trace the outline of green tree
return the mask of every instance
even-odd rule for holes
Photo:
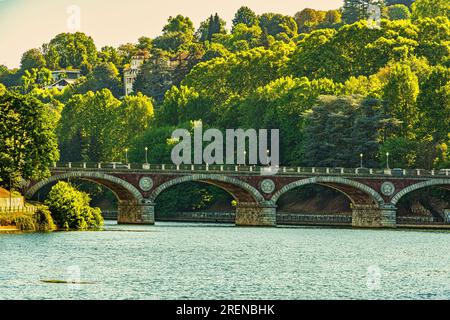
[[[416,129],[420,118],[420,114],[417,105],[417,99],[419,92],[419,85],[417,76],[412,72],[409,66],[401,64],[394,65],[390,72],[387,83],[384,90],[384,98],[386,105],[386,112],[402,122],[399,128],[398,135],[410,139],[414,139],[416,135]]]
[[[421,84],[421,91],[418,100],[418,106],[421,112],[424,116],[420,119],[422,135],[429,134],[433,137],[435,142],[441,143],[446,141],[449,131],[449,113],[450,107],[448,97],[448,92],[450,80],[450,69],[441,66],[433,67],[430,74],[425,78]]]
[[[338,10],[330,10],[326,12],[324,19],[324,23],[329,24],[327,25],[332,25],[341,23],[342,19],[342,15],[340,11]]]
[[[91,199],[86,193],[79,191],[69,183],[61,181],[51,188],[45,203],[48,206],[54,220],[59,228],[82,230],[95,229],[101,227],[103,224],[103,220],[100,209],[91,207],[90,204]]]
[[[372,99],[365,99],[359,96],[349,97],[322,96],[316,106],[306,113],[306,123],[304,133],[305,137],[304,148],[304,164],[310,166],[337,167],[335,166],[352,167],[359,166],[359,154],[363,152],[366,166],[372,167],[377,166],[376,157],[380,146],[378,140],[382,125],[383,114],[380,101]]]
[[[397,20],[410,19],[411,15],[411,13],[407,6],[401,4],[398,4],[387,7],[387,14],[389,19],[392,20]]]
[[[291,17],[280,14],[270,13],[263,13],[259,18],[259,25],[262,30],[269,35],[273,36],[277,39],[284,40],[291,39],[297,36],[298,32],[298,27],[296,21]]]
[[[202,42],[206,41],[210,41],[212,40],[214,35],[217,34],[223,34],[227,33],[225,28],[226,22],[218,16],[217,12],[214,16],[212,15],[206,20],[202,22],[201,23],[199,28],[196,33],[196,36],[198,40]]]
[[[98,64],[94,67],[92,71],[87,77],[86,81],[82,83],[75,89],[77,93],[81,93],[83,94],[89,91],[98,91],[105,88],[109,89],[114,95],[114,96],[119,97],[123,95],[123,90],[121,81],[119,77],[119,72],[115,66],[112,62],[103,62]]]
[[[412,19],[428,18],[432,18],[440,16],[450,17],[450,0],[416,0],[412,5]]]
[[[117,118],[117,111],[120,106],[120,101],[116,99],[108,89],[103,89],[94,93],[90,91],[83,95],[79,94],[73,96],[67,103],[61,114],[61,119],[58,128],[58,135],[61,153],[62,161],[93,161],[97,162],[114,160],[114,155],[111,149],[112,144],[111,137],[118,134],[113,132],[126,129],[120,127]]]
[[[46,62],[44,57],[42,53],[39,49],[30,49],[23,54],[21,60],[21,67],[22,72],[33,69],[33,68],[38,69],[44,68],[46,66]]]
[[[141,71],[136,80],[134,86],[134,92],[140,92],[145,95],[152,97],[158,105],[163,101],[165,92],[173,86],[174,82],[174,72],[175,68],[171,62],[170,56],[166,53],[160,50],[155,50],[153,54],[142,66]]]
[[[59,34],[48,43],[43,46],[44,56],[45,57],[49,68],[83,68],[83,66],[88,69],[95,65],[97,61],[97,51],[93,39],[81,32],[74,33],[63,33]]]
[[[253,11],[249,8],[245,6],[241,6],[238,10],[235,15],[232,22],[232,32],[238,24],[244,24],[249,27],[250,27],[254,26],[258,24],[258,18],[255,12]]]
[[[25,96],[14,92],[6,91],[0,95],[0,164],[0,183],[4,186],[9,186],[9,179],[12,179],[13,186],[18,186],[22,179],[28,180],[33,179],[39,179],[49,175],[49,167],[53,162],[58,160],[59,156],[56,136],[54,130],[54,122],[51,118],[51,114],[45,105],[35,98],[29,95]]]
[[[192,21],[187,17],[180,15],[175,16],[177,17],[169,17],[168,22],[163,29],[163,34],[153,40],[153,47],[172,52],[177,52],[182,46],[187,44],[191,42],[194,38],[194,32],[195,30]]]
[[[325,17],[325,12],[320,11],[308,8],[306,8],[301,11],[296,13],[294,17],[295,20],[298,26],[298,29],[299,33],[312,31],[317,25],[324,21]]]

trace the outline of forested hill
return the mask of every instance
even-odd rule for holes
[[[201,120],[205,128],[280,128],[281,159],[282,165],[346,166],[359,167],[360,153],[364,154],[365,166],[384,167],[385,152],[390,152],[393,167],[436,168],[450,166],[450,20],[450,0],[403,0],[375,1],[346,0],[343,8],[324,12],[306,8],[292,16],[270,13],[257,15],[249,8],[241,7],[229,27],[217,14],[213,14],[196,29],[189,18],[181,15],[170,17],[160,36],[153,39],[143,36],[135,43],[124,44],[116,48],[109,46],[97,49],[92,38],[82,33],[61,33],[40,48],[31,49],[23,54],[20,68],[12,71],[0,65],[0,81],[8,90],[0,88],[0,92],[16,91],[50,108],[62,161],[124,161],[126,148],[131,161],[142,162],[144,146],[149,146],[149,160],[155,163],[170,162],[171,143],[168,139],[176,127],[192,128],[193,122]],[[134,55],[144,55],[146,59],[134,86],[135,94],[123,98],[123,74]],[[80,69],[83,76],[75,83],[61,91],[44,89],[52,81],[50,70]],[[367,3],[379,5],[382,20],[378,21],[367,10]]]

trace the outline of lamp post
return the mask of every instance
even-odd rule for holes
[[[126,148],[125,151],[125,163],[128,164],[128,148]]]
[[[10,174],[9,179],[9,190],[10,188],[9,193],[9,201],[10,199],[9,204],[10,210],[11,212],[12,202],[12,179]]]
[[[390,169],[389,164],[389,157],[390,153],[388,152],[386,152],[387,164],[387,169],[389,170]]]
[[[246,156],[247,152],[245,150],[244,152],[244,166],[246,166]]]
[[[148,164],[148,147],[145,147],[145,163]]]
[[[363,168],[363,156],[364,156],[362,152],[360,155],[360,168]]]

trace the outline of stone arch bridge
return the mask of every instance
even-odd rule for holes
[[[109,188],[118,198],[118,222],[125,224],[154,224],[154,210],[158,195],[172,186],[191,181],[202,182],[220,187],[232,195],[237,202],[236,211],[236,225],[245,226],[276,226],[276,202],[283,194],[295,188],[311,184],[317,184],[332,188],[346,195],[351,202],[353,227],[389,228],[396,227],[396,205],[403,196],[416,190],[434,186],[450,189],[450,170],[431,171],[419,170],[383,170],[359,168],[355,169],[337,168],[298,168],[279,167],[272,175],[258,167],[219,165],[210,166],[206,165],[154,165],[146,164],[126,165],[115,163],[102,164],[78,163],[59,163],[50,168],[51,176],[41,181],[31,181],[26,188],[26,197],[32,197],[45,185],[59,180],[78,179],[94,182]]]

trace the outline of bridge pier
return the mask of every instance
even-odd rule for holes
[[[130,224],[151,225],[155,224],[154,212],[155,204],[150,202],[139,203],[135,201],[120,201],[118,205],[118,224]]]
[[[391,205],[386,205],[379,207],[376,205],[353,205],[352,210],[352,226],[360,228],[396,228],[396,207]]]
[[[272,227],[276,226],[276,205],[269,203],[260,204],[254,203],[238,203],[236,210],[236,226],[251,226],[268,227]]]

